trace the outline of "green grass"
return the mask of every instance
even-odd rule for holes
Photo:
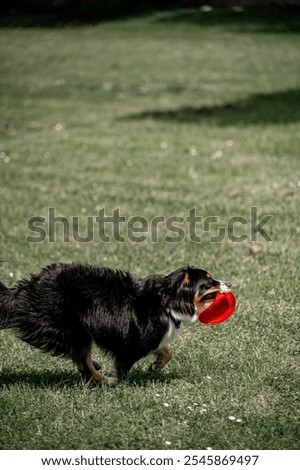
[[[136,275],[169,271],[185,264],[204,266],[216,277],[230,280],[239,303],[236,314],[225,323],[212,327],[198,324],[185,329],[173,345],[174,357],[164,371],[152,378],[146,374],[149,357],[136,365],[127,379],[114,389],[91,387],[81,383],[71,363],[42,354],[16,339],[12,332],[2,331],[0,337],[1,449],[206,449],[296,449],[299,445],[299,242],[299,76],[299,37],[295,32],[300,19],[297,11],[281,16],[269,9],[269,13],[222,13],[186,16],[167,12],[111,23],[60,28],[37,28],[6,27],[1,30],[0,202],[1,206],[0,259],[6,261],[0,265],[1,280],[10,284],[53,261],[68,261],[97,263],[130,270]],[[165,243],[162,228],[157,243],[112,242],[64,243],[59,232],[55,243],[31,244],[25,241],[28,235],[27,220],[36,215],[47,217],[49,206],[68,218],[79,216],[83,236],[86,216],[96,216],[99,207],[105,207],[107,215],[117,206],[126,217],[141,215],[149,221],[157,215],[187,217],[189,209],[196,207],[198,216],[219,216],[219,226],[235,215],[248,218],[251,206],[258,207],[259,218],[268,213],[273,216],[266,228],[273,241],[268,242],[259,236],[257,241],[210,243],[209,234],[203,233],[202,243],[192,243],[188,236],[179,244]],[[109,371],[111,364],[107,357],[103,363],[104,370]],[[249,235],[249,225],[240,226]]]

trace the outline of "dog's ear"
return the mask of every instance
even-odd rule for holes
[[[191,285],[191,281],[189,273],[189,271],[187,268],[184,274],[184,277],[182,281],[181,286],[183,288],[192,286]]]
[[[189,282],[188,268],[180,268],[175,271],[167,274],[166,274],[164,280],[165,278],[165,284],[167,288],[178,289],[188,284]]]
[[[177,297],[179,291],[189,286],[190,282],[188,268],[180,268],[175,271],[167,274],[166,274],[163,279],[162,287],[161,291],[162,297],[162,303],[165,305],[169,303]]]
[[[161,300],[164,307],[169,307],[181,312],[189,314],[194,311],[193,301],[194,295],[194,289],[192,271],[191,267],[183,267],[165,276],[164,281],[164,285],[161,291]]]

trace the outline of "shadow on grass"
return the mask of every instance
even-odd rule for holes
[[[289,89],[291,90],[280,91],[269,94],[255,94],[244,100],[233,102],[226,102],[220,105],[202,106],[189,106],[177,108],[147,110],[142,112],[126,116],[119,118],[122,120],[146,119],[161,120],[175,122],[199,123],[204,122],[215,124],[221,126],[267,124],[286,124],[300,121],[300,89]]]
[[[146,386],[150,383],[161,383],[168,384],[174,380],[179,378],[179,375],[174,372],[161,371],[154,373],[150,373],[145,370],[138,368],[132,370],[128,375],[122,382],[129,384],[131,386],[137,386],[141,387]]]
[[[181,10],[168,12],[159,19],[158,22],[169,23],[185,23],[193,25],[197,25],[202,28],[219,26],[226,27],[240,33],[300,33],[300,7],[291,7],[281,8],[272,6],[263,8],[254,8],[244,9],[244,11],[238,12],[228,9],[215,9],[207,13],[194,9]]]
[[[36,27],[57,28],[71,26],[91,25],[107,21],[126,19],[133,17],[140,17],[158,10],[163,10],[174,7],[170,0],[127,0],[126,2],[122,0],[107,0],[88,2],[82,0],[55,2],[46,0],[42,2],[17,2],[12,0],[2,7],[3,11],[0,20],[0,27],[15,27],[32,28]]]
[[[48,371],[50,370],[40,371],[31,370],[25,371],[12,371],[8,369],[3,369],[0,373],[0,389],[20,384],[24,384],[34,388],[45,388],[58,389],[71,388],[81,386],[88,386],[92,388],[101,387],[97,382],[84,382],[78,373],[66,371]],[[179,377],[174,373],[169,373],[163,372],[151,374],[138,368],[138,369],[131,371],[127,377],[123,379],[120,383],[125,383],[131,386],[147,386],[150,382],[161,383],[168,383]]]
[[[168,24],[185,23],[198,26],[202,28],[219,26],[243,33],[300,33],[300,7],[281,8],[272,6],[267,8],[250,8],[240,12],[236,12],[229,9],[215,9],[207,13],[202,12],[196,9],[181,9],[176,2],[146,2],[128,2],[113,2],[102,2],[91,4],[80,2],[64,7],[58,4],[54,6],[46,2],[42,5],[25,5],[21,3],[14,7],[3,8],[0,20],[0,27],[6,27],[11,28],[15,27],[28,28],[40,27],[51,28],[59,28],[69,26],[91,25],[103,22],[144,16],[153,13],[160,12],[155,22]]]
[[[5,388],[14,385],[19,384],[23,384],[31,386],[37,388],[59,388],[72,387],[78,383],[80,379],[78,374],[66,371],[48,371],[50,370],[40,371],[31,370],[23,371],[12,371],[8,369],[3,369],[0,373],[0,388]]]

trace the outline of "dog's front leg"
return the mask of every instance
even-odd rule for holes
[[[172,356],[172,353],[169,347],[166,346],[156,350],[154,353],[156,356],[156,361],[150,365],[149,369],[147,370],[150,372],[154,372],[163,368],[170,360]]]
[[[104,385],[116,385],[118,381],[117,380],[116,378],[112,377],[108,377],[100,374],[97,370],[97,368],[101,367],[99,364],[92,360],[92,359],[89,353],[83,360],[77,362],[77,367],[83,378],[87,380],[92,380],[98,383],[102,383]]]

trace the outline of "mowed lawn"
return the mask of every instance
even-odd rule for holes
[[[299,211],[300,77],[299,11],[271,10],[264,12],[219,12],[188,14],[173,11],[106,23],[40,27],[2,27],[0,31],[1,72],[0,159],[0,279],[9,285],[52,262],[63,261],[95,263],[132,271],[137,276],[155,272],[167,272],[188,264],[205,267],[214,277],[229,280],[239,302],[236,312],[228,321],[213,327],[198,323],[184,328],[173,345],[174,357],[162,372],[152,377],[146,373],[150,357],[135,365],[128,379],[113,389],[84,385],[70,362],[45,355],[21,342],[9,331],[0,331],[0,446],[4,449],[298,449],[300,440],[299,417]],[[109,216],[116,207],[127,220],[138,215],[146,220],[149,229],[140,243],[131,240],[125,223],[120,227],[125,240],[112,239],[112,223],[104,227],[111,243],[101,241],[94,222],[91,239],[83,244],[74,234],[73,225],[78,221],[81,238],[87,233],[87,216],[94,220],[102,207]],[[178,236],[159,223],[157,231],[151,222],[156,216],[179,217],[177,225],[185,232],[179,243],[164,238]],[[45,240],[30,244],[26,237],[39,235],[29,231],[28,220],[39,215]],[[191,240],[187,218],[192,208],[203,221],[197,224],[198,241]],[[55,224],[54,241],[49,236],[49,208],[69,222]],[[105,373],[111,370],[112,363],[95,350],[95,357],[102,361]],[[262,232],[257,233],[257,225],[266,215],[271,215]]]

